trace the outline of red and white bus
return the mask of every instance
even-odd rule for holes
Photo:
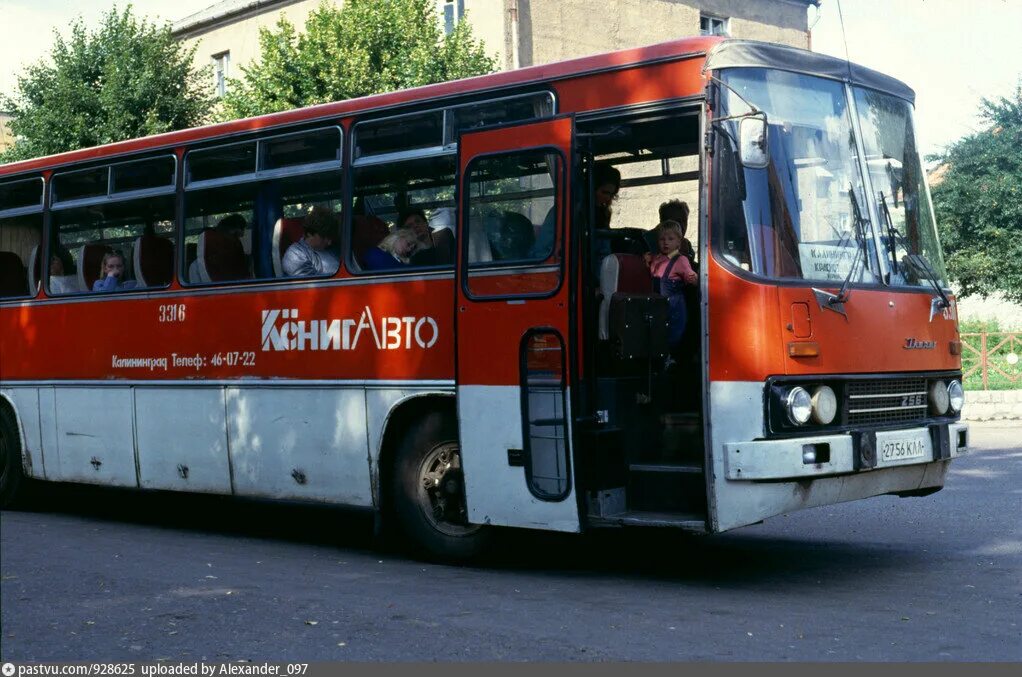
[[[794,510],[879,495],[921,496],[941,489],[950,460],[966,450],[959,334],[915,137],[912,90],[894,78],[826,56],[765,43],[696,38],[133,140],[0,167],[0,497],[8,503],[28,479],[332,503],[376,509],[429,553],[458,557],[478,552],[496,526],[577,532],[604,526],[648,525],[714,534]],[[697,283],[666,297],[645,263],[662,203],[690,206],[687,231]],[[316,252],[322,274],[289,277],[285,257],[293,246]],[[392,231],[409,212],[429,224],[412,243]],[[309,225],[314,207],[340,232]],[[678,307],[688,312],[682,340],[675,337]],[[124,266],[122,276],[107,278],[104,260]]]

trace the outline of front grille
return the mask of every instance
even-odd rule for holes
[[[924,419],[928,414],[927,380],[922,378],[901,379],[854,380],[847,383],[847,423],[851,425],[882,425]]]

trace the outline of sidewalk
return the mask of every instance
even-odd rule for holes
[[[1016,452],[1022,452],[1022,421],[998,420],[994,421],[966,421],[970,427],[970,451],[994,450]]]

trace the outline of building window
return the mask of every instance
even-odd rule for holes
[[[444,0],[443,9],[444,29],[446,35],[450,35],[454,30],[457,24],[463,17],[465,12],[464,5],[464,0]]]
[[[729,35],[729,19],[705,15],[700,15],[700,35],[717,35],[724,36]]]
[[[229,76],[229,69],[230,55],[229,50],[221,53],[213,55],[214,71],[214,85],[217,96],[223,96],[227,90],[227,80]]]

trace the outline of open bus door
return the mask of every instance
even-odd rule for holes
[[[456,282],[456,344],[457,402],[462,464],[469,521],[473,523],[569,531],[581,529],[573,479],[569,370],[573,309],[569,259],[573,116],[562,116],[547,120],[464,133],[459,139],[459,211],[457,230],[459,249]]]

